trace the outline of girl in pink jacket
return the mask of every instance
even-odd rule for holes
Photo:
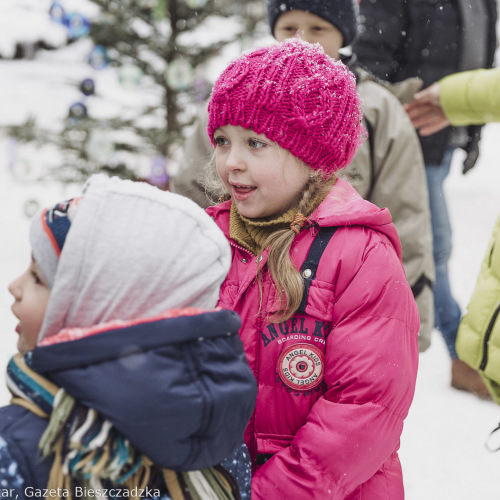
[[[219,306],[238,311],[243,321],[240,336],[258,384],[257,406],[248,424],[245,439],[253,462],[252,499],[334,499],[401,500],[404,496],[402,473],[397,453],[402,427],[414,394],[418,360],[418,312],[401,263],[401,246],[389,212],[363,200],[348,183],[336,178],[335,172],[349,164],[362,140],[361,105],[353,76],[343,64],[327,57],[320,46],[295,39],[247,53],[232,62],[215,83],[209,106],[208,134],[215,148],[215,169],[230,199],[207,210],[228,238],[232,249],[232,267],[221,288]]]

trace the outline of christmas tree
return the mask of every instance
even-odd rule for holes
[[[91,76],[74,83],[79,87],[81,99],[70,106],[65,122],[50,129],[40,127],[35,117],[30,117],[22,124],[8,127],[7,133],[19,144],[34,143],[41,146],[54,145],[60,154],[54,164],[40,172],[38,178],[55,179],[61,182],[82,182],[95,172],[107,172],[125,178],[143,180],[168,189],[169,172],[175,169],[183,141],[209,95],[215,74],[210,77],[210,64],[227,47],[236,47],[240,52],[253,42],[248,38],[265,32],[265,5],[263,1],[203,0],[86,0],[98,6],[98,14],[89,19],[68,10],[62,0],[51,4],[48,14],[54,20],[67,26],[70,40],[88,36],[93,42],[87,59],[91,71],[113,71],[120,85],[120,94],[127,96],[122,106],[109,112],[102,81]],[[102,103],[99,108],[90,108],[93,101]]]

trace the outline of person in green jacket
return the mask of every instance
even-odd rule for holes
[[[474,291],[468,304],[466,314],[461,320],[457,335],[456,350],[460,359],[479,372],[495,402],[500,405],[500,215],[497,220],[484,257]]]
[[[458,357],[479,372],[495,402],[500,404],[500,216],[499,216],[488,244],[477,281],[465,315],[461,320],[457,336],[456,347]],[[415,95],[414,99],[406,108],[414,126],[421,135],[430,135],[442,129],[450,124],[455,125],[479,124],[491,122],[500,122],[500,68],[485,70],[478,70],[456,73],[446,77]]]
[[[423,90],[415,94],[413,101],[405,107],[414,126],[421,136],[431,135],[450,125],[459,126],[492,122],[500,122],[500,68],[467,71],[455,73],[442,79]]]

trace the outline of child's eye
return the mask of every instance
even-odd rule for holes
[[[277,27],[277,31],[288,34],[293,35],[297,32],[298,28],[290,25],[291,26],[283,26]]]
[[[228,142],[226,138],[222,136],[217,136],[219,137],[214,137],[214,141],[217,146],[223,146],[228,144]]]
[[[250,147],[256,149],[260,149],[266,146],[267,145],[263,142],[259,140],[255,139],[249,139],[249,141],[248,142]]]
[[[39,275],[35,271],[31,271],[31,274],[36,284],[41,285],[43,285],[44,284],[41,279]]]

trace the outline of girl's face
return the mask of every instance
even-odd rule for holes
[[[299,197],[309,177],[311,170],[301,163],[287,151],[283,149],[263,135],[256,134],[251,130],[238,126],[227,125],[216,130],[214,134],[214,140],[216,144],[216,164],[217,172],[236,205],[240,214],[248,218],[277,217],[292,207]]]
[[[32,258],[29,268],[8,286],[9,291],[14,297],[15,301],[11,308],[13,313],[19,321],[16,330],[19,336],[17,345],[19,352],[27,352],[35,348],[50,296],[51,290],[45,282],[38,266]]]

